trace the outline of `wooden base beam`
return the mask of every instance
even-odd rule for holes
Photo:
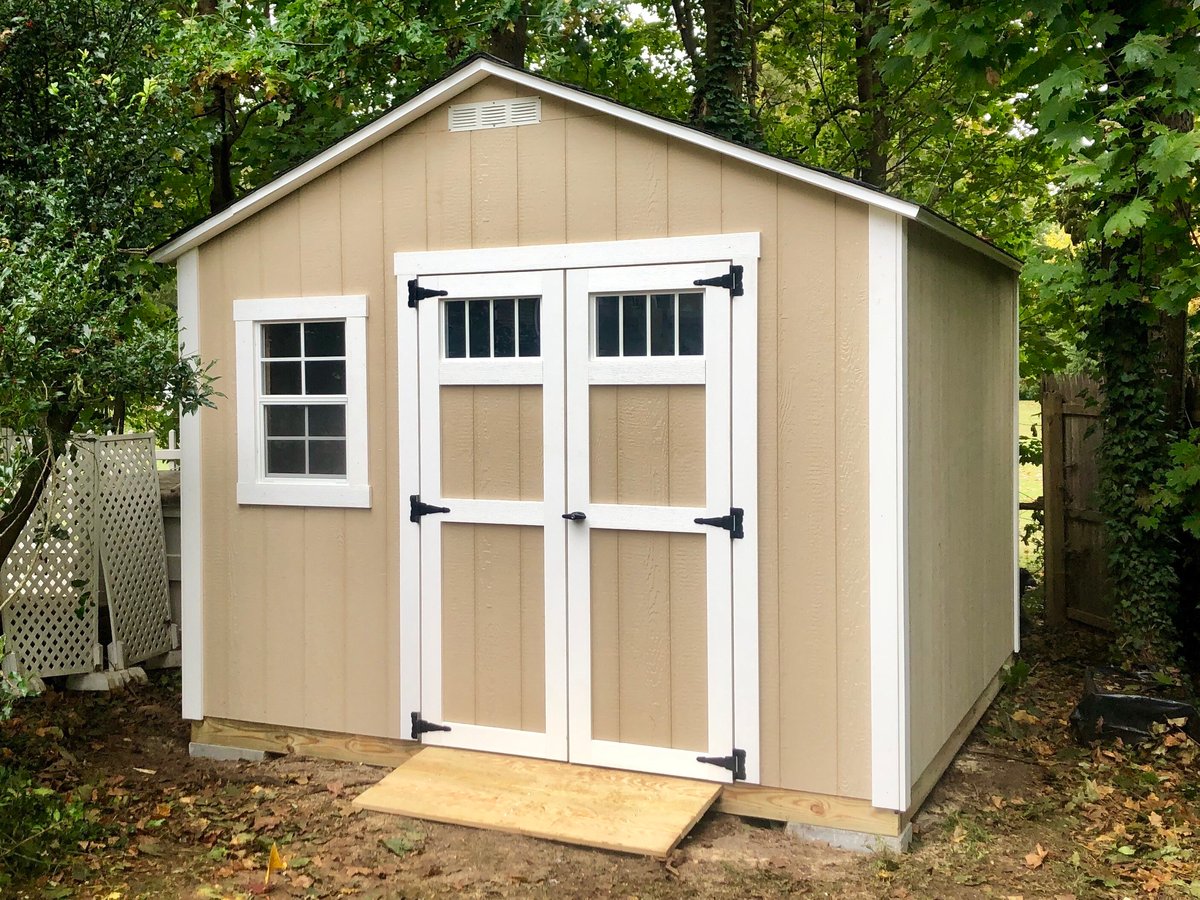
[[[217,718],[207,718],[192,725],[192,742],[202,744],[367,764],[395,768],[422,750],[422,745],[411,741],[354,735],[311,729],[269,725]],[[904,824],[900,813],[875,808],[866,800],[745,784],[723,785],[721,796],[713,807],[718,811],[740,816],[803,824],[890,837],[901,835]]]

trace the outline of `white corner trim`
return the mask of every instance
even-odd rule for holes
[[[760,257],[761,238],[758,232],[631,240],[436,251],[402,252],[394,254],[395,274],[409,273],[454,274],[592,268],[619,266],[658,265],[668,260],[673,264],[749,258],[756,260]],[[401,279],[401,289],[408,279]]]
[[[493,77],[519,85],[543,96],[552,96],[772,172],[910,218],[917,218],[920,206],[864,185],[739,145],[686,126],[652,116],[595,95],[481,58],[471,63],[302,164],[237,201],[222,212],[200,222],[157,248],[150,256],[156,262],[170,262],[189,249],[207,241],[326,172],[486,78]],[[986,252],[987,243],[955,227],[952,237],[968,246]]]
[[[904,219],[894,213],[872,208],[869,218],[869,323],[868,358],[870,610],[872,805],[879,808],[906,811],[911,795],[909,712],[906,417],[906,239]]]
[[[367,299],[365,295],[340,296],[236,300],[233,305],[235,337],[235,381],[237,436],[237,504],[361,508],[371,507],[368,464]],[[256,326],[262,322],[319,320],[340,319],[345,321],[346,427],[346,478],[338,479],[265,477],[263,422],[259,410],[260,393],[259,342]]]
[[[204,651],[202,489],[201,422],[200,413],[180,417],[180,432],[181,616],[182,717],[199,721],[204,715]],[[199,328],[199,250],[193,249],[179,256],[176,265],[177,301],[180,329],[180,351],[183,356],[200,353]]]
[[[1013,545],[1013,653],[1019,653],[1021,648],[1021,603],[1020,560],[1021,527],[1020,516],[1020,450],[1019,446],[1020,426],[1020,307],[1019,280],[1014,277],[1013,282],[1013,388],[1013,458],[1014,500],[1012,509],[1014,538]]]
[[[419,333],[416,313],[405,305],[405,285],[416,273],[397,274],[397,413],[398,447],[397,468],[392,474],[397,478],[400,496],[400,526],[397,530],[399,569],[399,659],[400,675],[398,716],[403,739],[410,736],[408,725],[412,712],[422,712],[421,528],[409,521],[408,497],[421,494],[419,417],[420,399]]]

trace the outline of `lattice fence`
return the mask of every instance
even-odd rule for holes
[[[95,456],[90,445],[75,445],[59,460],[35,512],[26,523],[18,541],[0,568],[0,589],[4,598],[11,598],[0,615],[0,622],[19,667],[26,672],[48,676],[88,673],[101,665],[98,629],[98,557],[95,538],[97,493]]]
[[[124,668],[170,650],[174,645],[165,543],[159,485],[152,435],[127,435],[96,440],[97,478],[99,493],[100,551],[113,636],[109,659],[114,668]]]

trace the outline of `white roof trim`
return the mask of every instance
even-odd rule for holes
[[[987,243],[911,203],[877,190],[753,150],[684,126],[651,116],[617,103],[486,59],[477,59],[321,153],[165,243],[150,255],[155,262],[170,262],[331,169],[491,75],[532,90],[601,112],[671,137],[902,216],[909,219],[917,219],[953,239],[1017,270],[1020,264]]]

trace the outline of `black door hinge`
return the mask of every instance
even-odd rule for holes
[[[412,740],[419,740],[421,734],[432,732],[448,732],[452,730],[449,726],[432,723],[426,721],[421,718],[419,712],[411,712],[411,719],[412,723],[411,736]]]
[[[716,517],[702,518],[695,518],[694,523],[718,527],[729,530],[731,539],[737,539],[744,538],[743,522],[744,518],[744,509],[731,507],[729,515]]]
[[[746,780],[746,771],[745,767],[746,751],[741,749],[734,748],[731,756],[723,757],[716,757],[698,756],[697,761],[703,763],[719,766],[732,772],[734,781]]]
[[[744,295],[743,282],[743,266],[731,265],[727,274],[706,279],[699,279],[692,282],[696,286],[712,286],[725,288],[730,291],[731,298]]]
[[[450,509],[446,507],[436,506],[422,502],[419,495],[410,495],[410,521],[414,523],[419,523],[421,517],[430,514],[449,513]]]
[[[407,282],[408,288],[408,307],[416,309],[420,300],[432,297],[441,296],[445,296],[449,293],[444,290],[439,290],[421,287],[418,282],[418,279],[414,278]]]

